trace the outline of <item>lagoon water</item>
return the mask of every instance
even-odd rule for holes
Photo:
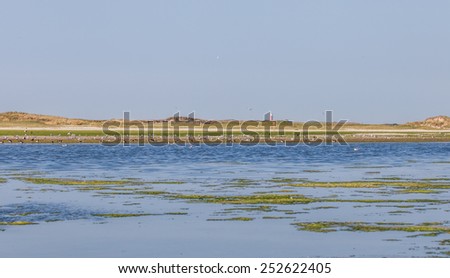
[[[450,229],[450,189],[444,187],[450,183],[450,143],[369,143],[344,146],[231,146],[145,146],[57,145],[0,145],[0,152],[0,192],[0,257],[450,257],[450,232],[428,233],[397,230],[375,231],[357,231],[338,227],[332,231],[322,232],[300,229],[295,223],[333,222],[340,223],[394,223],[399,226],[431,225]],[[252,196],[265,194],[298,194],[327,201],[286,204],[232,204],[184,198],[178,196]],[[314,187],[293,186],[298,183],[317,182],[345,182],[350,181],[384,181],[387,185],[374,188]],[[388,184],[396,182],[413,181],[441,185],[437,190],[410,192]],[[110,181],[122,181],[116,185],[81,185],[35,182],[40,178],[57,180]],[[11,223],[34,223],[31,225],[11,225]],[[382,200],[373,203],[366,200]]]

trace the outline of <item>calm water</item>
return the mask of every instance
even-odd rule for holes
[[[340,222],[395,223],[416,225],[427,222],[435,222],[444,227],[450,227],[450,189],[442,189],[430,192],[405,193],[388,187],[372,188],[315,188],[295,187],[288,184],[309,181],[422,181],[432,179],[442,184],[450,184],[450,143],[379,143],[344,146],[297,147],[271,146],[214,146],[182,147],[178,146],[108,147],[97,145],[0,145],[0,177],[7,180],[0,184],[0,222],[32,221],[35,225],[0,225],[0,257],[7,257],[440,257],[450,257],[449,232],[425,236],[419,232],[392,231],[368,232],[339,230],[326,233],[300,230],[293,223],[327,221]],[[345,202],[314,202],[306,204],[246,204],[242,205],[196,202],[170,196],[198,194],[220,196],[269,194],[301,194],[311,198],[350,200]],[[80,185],[36,184],[23,178],[55,178],[85,180],[125,180],[130,182],[122,185],[89,187],[85,191]],[[146,216],[113,218],[104,216],[113,214],[151,214]],[[136,193],[143,190],[161,191],[165,194],[144,195]],[[352,200],[394,200],[376,203],[351,201]],[[436,200],[436,202],[410,202],[416,200]],[[234,221],[243,218],[252,221]]]

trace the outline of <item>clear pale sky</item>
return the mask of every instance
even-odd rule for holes
[[[75,117],[105,119],[121,117],[123,111],[130,111],[132,118],[146,119],[165,118],[178,111],[185,115],[195,110],[197,117],[215,119],[262,119],[264,112],[273,111],[275,119],[308,120],[322,120],[326,109],[334,110],[336,119],[375,123],[413,121],[440,114],[450,115],[450,0],[356,0],[352,1],[290,0],[273,1],[255,0],[198,1],[144,0],[114,1],[110,0],[44,1],[0,0],[0,111],[19,111]]]

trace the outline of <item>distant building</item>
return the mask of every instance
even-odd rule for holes
[[[188,116],[187,121],[192,122],[196,121],[195,120],[195,116],[194,112],[191,112]]]
[[[271,112],[267,112],[264,116],[264,121],[273,121],[273,114]]]

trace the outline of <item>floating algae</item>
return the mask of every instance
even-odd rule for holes
[[[446,204],[450,202],[446,200],[424,199],[406,199],[402,200],[390,199],[357,199],[317,198],[309,197],[299,194],[267,194],[228,196],[202,195],[192,194],[193,195],[185,194],[174,194],[169,196],[169,198],[176,199],[193,201],[194,202],[214,203],[221,204],[274,204],[281,205],[304,204],[323,202],[332,203],[421,203],[442,204]]]
[[[406,180],[400,177],[381,177],[379,178],[372,178],[376,180],[391,181],[401,181]]]
[[[424,188],[425,189],[419,188],[412,188],[410,189],[405,189],[397,191],[394,193],[407,194],[429,194],[438,193],[442,193],[442,191],[430,189]]]
[[[27,216],[37,214],[41,214],[41,212],[27,211],[29,212],[18,213],[15,215],[20,216]]]
[[[30,223],[49,222],[69,220],[86,219],[90,217],[90,212],[86,210],[69,207],[63,204],[41,203],[27,203],[23,204],[11,204],[0,207],[0,223]]]
[[[364,232],[381,232],[390,231],[413,232],[422,232],[431,233],[434,235],[446,233],[450,233],[450,227],[445,226],[441,225],[431,225],[428,223],[424,223],[415,225],[411,224],[379,223],[351,222],[305,222],[301,223],[293,223],[297,226],[299,230],[324,233],[331,232],[341,231]],[[441,224],[440,222],[435,224]]]
[[[18,226],[31,225],[38,224],[36,223],[25,221],[14,221],[12,222],[0,222],[0,226],[6,225],[7,226]]]
[[[134,206],[141,205],[141,203],[124,203],[123,206]]]
[[[149,184],[184,184],[187,182],[183,181],[176,181],[165,180],[161,181],[147,181],[144,183]]]
[[[266,181],[273,183],[294,183],[305,182],[309,181],[307,179],[293,178],[274,178]]]
[[[166,195],[170,193],[163,191],[158,191],[146,190],[144,191],[137,191],[133,194],[140,195]]]
[[[179,194],[171,197],[178,199],[190,200],[194,201],[210,203],[227,204],[295,204],[302,203],[306,204],[314,201],[314,199],[308,198],[303,195],[297,194],[288,194],[284,195],[272,194],[256,195],[234,196],[224,196],[202,195],[188,195]]]
[[[387,213],[392,214],[408,214],[412,212],[409,211],[401,210],[398,210],[394,211],[390,211]]]
[[[263,216],[262,219],[274,219],[272,220],[281,219],[295,219],[295,217],[283,216]]]
[[[450,181],[450,178],[422,178],[424,179],[420,179],[420,181],[424,181],[426,182],[433,181],[431,182],[438,181]]]
[[[290,184],[286,184],[286,186],[303,187],[311,187],[334,188],[369,188],[392,187],[400,188],[423,189],[450,189],[450,183],[434,183],[414,181],[348,181],[346,182],[310,182]]]
[[[102,213],[100,214],[92,214],[92,215],[97,217],[112,218],[119,218],[132,217],[151,216],[156,214],[142,213]]]
[[[268,212],[275,211],[275,208],[272,206],[257,206],[255,207],[241,207],[227,208],[223,210],[226,211],[245,211],[250,212],[255,211],[264,212]]]
[[[303,172],[308,173],[317,173],[328,172],[330,171],[322,170],[318,170],[310,169],[306,169],[308,170],[303,170]]]
[[[362,166],[358,165],[354,165],[356,166],[347,166],[343,168],[354,169],[380,169],[389,168],[393,168],[393,166],[385,166],[381,165],[377,166],[376,165],[372,166],[368,165],[369,166],[360,165]]]
[[[18,178],[18,179],[28,183],[37,184],[44,184],[67,185],[114,185],[135,184],[141,184],[143,183],[138,181],[124,180],[80,180],[76,179],[54,178],[42,178],[28,177],[23,178]]]
[[[235,217],[231,218],[227,218],[213,219],[207,219],[207,221],[245,221],[245,222],[254,220],[254,218],[246,217]]]
[[[330,209],[337,209],[340,207],[332,206],[321,206],[317,207],[310,208],[307,210],[315,210]]]
[[[188,215],[188,213],[184,212],[166,212],[168,213],[164,213],[164,215]]]
[[[226,184],[231,186],[232,187],[243,187],[252,185],[256,185],[259,183],[255,180],[247,179],[234,179],[229,182],[226,183]]]

